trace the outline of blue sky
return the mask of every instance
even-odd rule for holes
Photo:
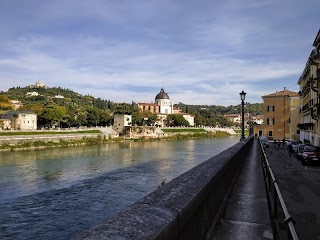
[[[0,0],[0,90],[5,91],[11,87],[31,85],[40,80],[50,87],[58,86],[71,89],[80,93],[120,102],[151,102],[162,87],[168,92],[171,99],[176,103],[219,105],[234,105],[240,102],[239,91],[247,91],[247,102],[262,102],[261,95],[281,90],[285,87],[293,91],[298,91],[297,82],[312,49],[312,44],[320,27],[320,0],[197,0],[94,0],[86,1],[72,0],[54,1],[32,0],[25,1],[11,0]]]

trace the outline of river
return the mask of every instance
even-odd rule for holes
[[[96,225],[158,188],[162,182],[167,182],[238,142],[240,137],[225,137],[227,138],[195,139],[179,141],[135,142],[112,143],[101,145],[72,147],[37,150],[6,152],[0,152],[0,239],[70,239]]]

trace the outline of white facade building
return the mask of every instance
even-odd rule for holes
[[[37,114],[31,111],[10,111],[6,113],[1,115],[0,118],[4,123],[4,129],[26,130],[36,130],[37,128]]]
[[[40,95],[36,92],[27,92],[26,95],[29,96],[37,96]]]
[[[163,88],[161,88],[160,93],[157,94],[155,98],[155,103],[159,105],[160,105],[160,113],[165,114],[173,114],[173,104],[169,97],[167,93],[165,93]]]
[[[157,115],[158,119],[158,120],[155,125],[164,126],[165,120],[167,117],[167,115],[174,114],[181,114],[188,121],[190,126],[194,126],[194,116],[190,115],[191,114],[181,112],[181,110],[174,109],[173,104],[168,95],[164,90],[162,87],[160,91],[156,96],[155,99],[155,103],[139,103],[141,102],[134,103],[135,106],[140,108],[142,112],[148,111],[152,113]]]

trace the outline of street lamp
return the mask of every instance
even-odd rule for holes
[[[244,102],[246,94],[242,89],[242,92],[238,93],[240,94],[240,96],[242,103],[242,129],[240,141],[244,140],[245,139],[244,130]]]

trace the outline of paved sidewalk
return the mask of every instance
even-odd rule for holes
[[[253,146],[245,162],[237,181],[227,207],[225,215],[221,222],[221,224],[218,228],[214,240],[245,239],[253,240],[266,239],[273,239],[272,230],[270,223],[270,216],[269,216],[267,199],[264,180],[263,179],[263,175],[259,149],[257,139],[254,139]]]
[[[300,240],[315,240],[320,239],[320,166],[302,166],[301,162],[294,156],[289,156],[288,151],[285,146],[278,147],[274,148],[273,144],[270,144],[270,148],[266,148],[266,153],[275,176],[278,181],[280,190],[282,194],[290,215],[296,223],[295,228],[298,236]]]

